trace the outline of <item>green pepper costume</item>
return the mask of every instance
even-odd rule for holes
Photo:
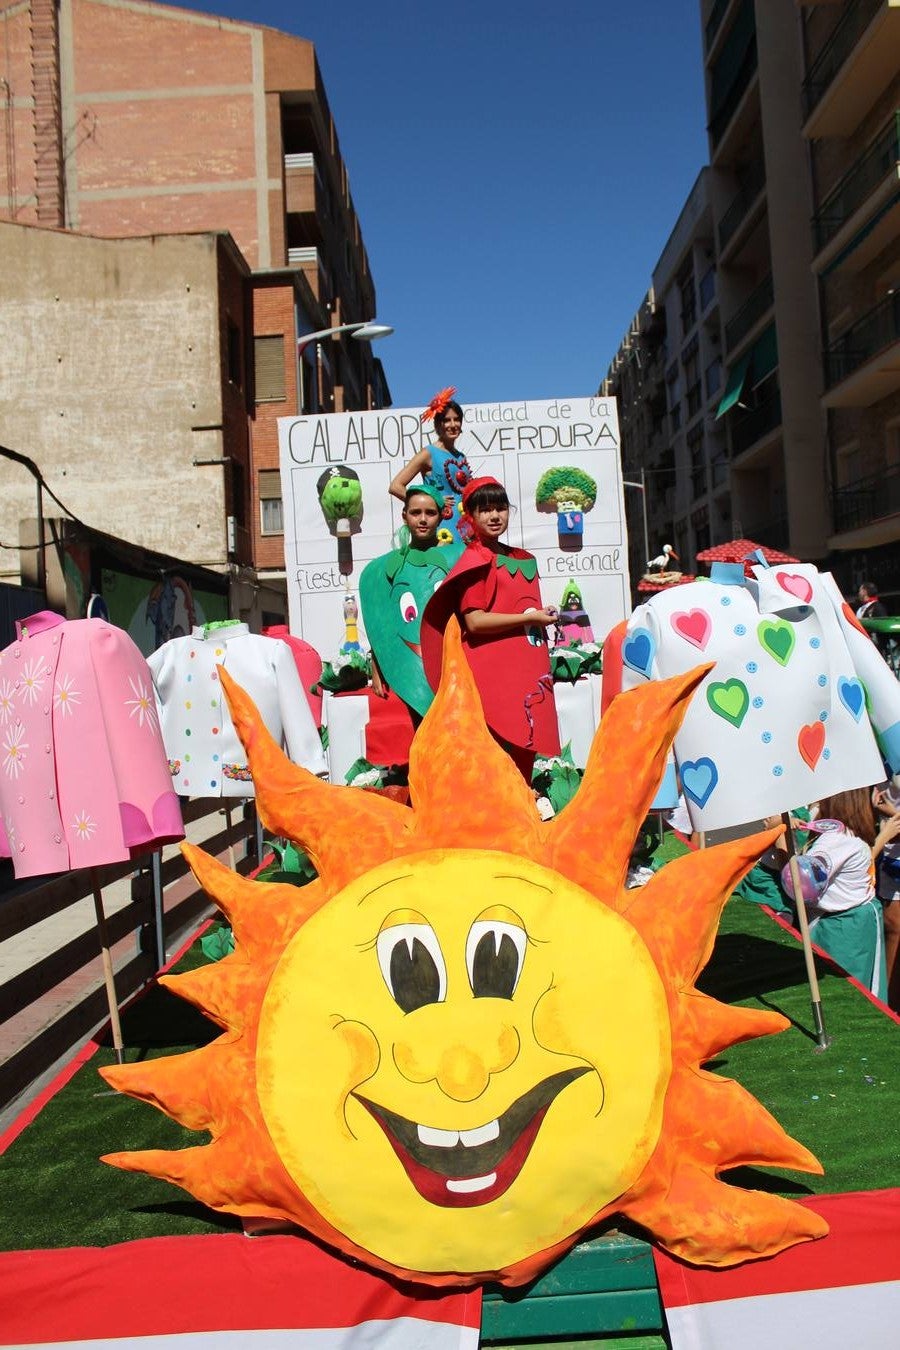
[[[423,717],[435,696],[423,670],[420,642],[421,617],[428,600],[453,567],[463,551],[462,543],[453,542],[422,550],[410,548],[396,550],[372,560],[361,573],[359,589],[363,620],[370,645],[385,681],[409,707]]]

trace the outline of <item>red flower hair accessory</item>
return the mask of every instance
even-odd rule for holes
[[[423,423],[436,417],[442,413],[456,392],[456,388],[451,386],[443,389],[436,394],[421,415],[421,419]]]

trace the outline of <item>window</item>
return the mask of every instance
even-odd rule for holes
[[[708,366],[705,373],[706,393],[707,399],[711,398],[719,391],[722,381],[723,365],[720,357],[716,357]]]
[[[237,325],[228,318],[226,331],[227,351],[227,370],[229,382],[240,389],[242,384],[241,333]]]
[[[695,282],[692,268],[688,268],[677,281],[680,294],[682,331],[685,335],[694,324],[696,317]]]
[[[270,336],[259,336],[254,338],[255,403],[285,401],[284,334]]]
[[[281,479],[279,470],[261,470],[258,475],[260,506],[260,526],[262,535],[275,535],[284,533]]]

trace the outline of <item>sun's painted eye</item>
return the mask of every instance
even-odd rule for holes
[[[477,997],[512,998],[523,966],[527,939],[525,931],[517,925],[496,919],[475,921],[469,932],[466,945],[466,964],[473,993]]]
[[[435,931],[426,923],[403,923],[383,929],[377,938],[376,949],[380,968],[391,995],[403,1012],[408,1013],[428,1004],[444,1001],[446,997],[447,979],[444,959]]]
[[[413,622],[418,616],[418,608],[415,597],[411,591],[404,591],[400,598],[399,604],[401,619],[405,622]]]

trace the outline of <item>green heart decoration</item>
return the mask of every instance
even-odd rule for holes
[[[713,682],[708,685],[706,695],[709,706],[714,713],[723,718],[737,728],[741,726],[750,704],[749,693],[743,682],[737,679],[730,679],[724,682]]]
[[[757,633],[761,645],[781,666],[786,666],[795,646],[796,640],[794,628],[792,624],[784,620],[763,620],[758,626]]]

